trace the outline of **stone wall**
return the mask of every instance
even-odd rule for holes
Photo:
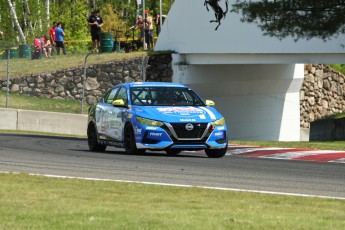
[[[85,85],[84,92],[86,103],[91,104],[95,103],[98,98],[108,89],[112,86],[123,82],[142,81],[171,81],[172,74],[171,61],[171,55],[155,55],[157,56],[143,57],[126,60],[87,66]],[[47,98],[58,99],[81,100],[83,94],[84,78],[84,66],[47,73],[33,74],[21,77],[11,78],[9,86],[11,92],[16,92],[20,94]],[[7,86],[6,80],[0,80],[0,86],[2,90],[6,90]]]
[[[300,111],[301,115],[300,118],[302,128],[310,128],[310,122],[311,122],[327,115],[328,115],[345,111],[345,76],[338,72],[332,69],[325,65],[305,64],[305,76],[303,84],[300,93]]]
[[[136,81],[164,81],[171,82],[172,78],[171,54],[162,54],[148,57],[143,57],[126,60],[88,66],[87,70],[84,93],[87,104],[94,104],[100,96],[109,88],[117,83]],[[310,128],[310,122],[326,115],[345,111],[345,76],[335,71],[324,65],[307,64],[305,67],[305,78],[300,93],[300,102],[301,114],[300,119],[302,128]],[[83,83],[84,66],[75,68],[47,73],[36,74],[10,79],[10,88],[11,92],[17,92],[21,94],[58,99],[81,100],[83,91]],[[6,90],[6,80],[0,80],[0,86],[2,90]]]

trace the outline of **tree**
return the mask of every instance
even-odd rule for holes
[[[21,41],[22,39],[23,44],[26,44],[26,37],[25,37],[21,27],[20,28],[20,24],[19,24],[17,16],[16,11],[11,1],[12,0],[7,0],[8,4],[9,7],[11,12],[12,18],[12,20],[19,33],[20,37]]]
[[[236,4],[232,4],[233,10],[231,11],[238,13],[242,13],[242,22],[256,23],[266,35],[282,39],[289,36],[293,37],[296,41],[301,38],[309,39],[317,37],[326,40],[338,35],[345,33],[345,21],[344,17],[345,7],[345,1],[330,1],[308,0],[290,1],[284,0],[262,1],[250,2],[237,0]]]
[[[4,31],[6,42],[15,43],[24,43],[31,42],[34,38],[41,37],[48,33],[50,27],[54,21],[58,21],[63,22],[64,29],[66,33],[66,41],[68,44],[68,49],[78,49],[77,45],[68,42],[71,40],[81,43],[90,39],[88,29],[87,19],[92,9],[97,8],[102,10],[102,15],[103,19],[110,18],[109,22],[105,23],[104,31],[117,29],[119,25],[123,28],[128,28],[135,23],[137,11],[137,0],[52,0],[0,0],[0,31]],[[146,7],[152,12],[159,13],[159,0],[150,0]],[[163,4],[163,14],[167,14],[174,0],[162,0]],[[107,29],[107,23],[111,28]],[[142,13],[142,8],[138,11]],[[105,8],[110,8],[104,11]],[[113,22],[117,23],[115,26]]]

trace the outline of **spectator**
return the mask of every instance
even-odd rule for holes
[[[145,41],[147,44],[149,50],[152,46],[152,50],[154,47],[154,38],[153,27],[153,23],[152,16],[149,16],[149,10],[145,10],[144,24],[145,36]]]
[[[43,47],[42,45],[43,53],[46,55],[44,56],[50,58],[51,56],[51,42],[47,35],[45,35],[43,41]]]
[[[143,26],[144,26],[143,21],[143,19],[141,15],[138,15],[136,23],[131,27],[130,28],[131,30],[135,30],[139,28],[140,31],[138,36],[138,40],[137,47],[139,42],[140,43],[141,43],[144,35]]]
[[[157,36],[158,36],[161,30],[160,21],[160,14],[156,14],[155,19],[156,32]],[[166,17],[166,15],[162,15],[162,24],[163,24]]]
[[[0,33],[0,39],[3,38],[4,34],[1,30]]]
[[[57,23],[57,27],[55,31],[56,41],[55,39],[56,45],[57,56],[58,55],[60,55],[60,47],[62,50],[64,55],[66,55],[66,51],[64,45],[64,40],[65,34],[63,29],[62,28],[62,23],[58,22],[60,23]]]
[[[103,21],[100,15],[99,14],[99,10],[97,9],[95,9],[92,13],[88,19],[88,23],[91,28],[90,27],[91,32],[92,44],[92,51],[94,51],[100,47],[100,38],[101,28],[103,25]]]
[[[51,48],[51,53],[54,54],[55,48],[54,50],[56,38],[55,32],[57,25],[56,21],[55,23],[54,21],[53,24],[49,31],[50,38]]]

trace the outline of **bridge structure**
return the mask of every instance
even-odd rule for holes
[[[175,0],[163,26],[155,47],[155,51],[172,51],[173,81],[187,84],[194,89],[205,99],[215,100],[216,107],[224,116],[229,127],[229,138],[237,140],[263,140],[296,141],[301,140],[300,127],[300,91],[304,76],[304,64],[309,63],[327,64],[334,63],[345,63],[345,43],[344,26],[345,20],[339,23],[339,28],[330,31],[324,30],[327,10],[338,12],[339,6],[327,5],[316,8],[312,5],[296,6],[281,0],[270,1],[202,0]],[[340,9],[344,10],[341,0]],[[292,11],[296,18],[291,18]],[[304,1],[309,4],[314,1]],[[284,28],[279,27],[283,24]]]

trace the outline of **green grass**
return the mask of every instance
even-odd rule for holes
[[[46,98],[39,98],[28,96],[23,95],[19,95],[15,93],[10,93],[8,99],[8,108],[18,109],[31,110],[48,111],[52,112],[71,113],[81,113],[81,102],[77,101],[60,99],[54,99],[54,100]],[[6,91],[0,91],[0,108],[6,108]],[[87,114],[88,105],[85,102],[84,107],[84,114]]]
[[[47,178],[39,176],[30,176],[23,174],[13,174],[1,173],[0,178],[0,229],[140,229],[257,229],[342,229],[345,225],[345,201],[332,199],[312,198],[225,191],[219,191],[207,189],[147,185],[132,183],[121,183],[72,179]]]
[[[331,64],[330,67],[340,72],[345,75],[345,64]]]
[[[47,58],[37,59],[33,60],[24,58],[10,59],[9,66],[9,74],[10,78],[31,74],[41,73],[54,71],[71,68],[79,66],[84,66],[84,63],[86,55],[84,54],[75,54],[73,55],[66,55],[54,56],[51,58]],[[114,53],[94,54],[90,55],[87,59],[87,64],[94,64],[107,62],[111,61],[115,61],[137,57],[147,56],[147,52],[134,52],[132,53]],[[0,79],[6,79],[7,75],[7,60],[0,59]]]

